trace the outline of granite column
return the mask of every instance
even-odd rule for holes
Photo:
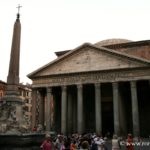
[[[44,127],[44,104],[45,100],[44,97],[45,99],[43,91],[41,90],[38,91],[39,95],[39,124],[43,125],[41,126]]]
[[[120,134],[120,130],[119,115],[119,93],[118,84],[119,83],[115,82],[113,84],[112,82],[113,90],[113,105],[114,119],[114,133],[118,135]]]
[[[133,126],[133,135],[136,137],[138,137],[140,134],[139,119],[139,114],[138,105],[137,92],[136,81],[132,81],[130,82],[131,88],[131,93],[132,107],[132,112]]]
[[[45,116],[46,120],[46,130],[49,131],[51,130],[51,128],[50,124],[51,126],[50,121],[50,103],[52,92],[52,88],[50,87],[47,88],[47,93],[46,106],[46,118]]]
[[[62,86],[62,93],[61,97],[62,95],[61,102],[61,132],[64,134],[66,134],[67,130],[67,86]]]
[[[97,134],[101,134],[102,132],[102,116],[101,112],[102,114],[101,105],[101,94],[100,83],[96,83],[95,86],[95,114],[96,128],[96,132]]]
[[[38,90],[34,89],[32,91],[32,121],[31,119],[32,123],[31,122],[32,126],[32,129],[37,126],[36,121],[36,110],[37,96],[37,91]]]
[[[80,83],[80,85],[77,85],[77,110],[78,108],[77,113],[77,130],[79,134],[82,134],[83,132],[83,87]]]

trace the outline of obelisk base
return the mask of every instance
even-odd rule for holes
[[[28,125],[27,118],[25,116],[25,106],[22,97],[14,95],[7,95],[2,98],[2,102],[3,102],[0,107],[0,133],[4,133],[15,134],[24,133],[28,132],[29,128],[29,123]]]

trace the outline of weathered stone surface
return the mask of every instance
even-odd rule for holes
[[[7,87],[6,94],[3,98],[2,96],[2,102],[3,102],[0,107],[0,133],[4,133],[15,134],[24,133],[28,131],[29,129],[29,125],[28,127],[27,121],[24,115],[24,109],[23,111],[24,106],[23,99],[19,96],[19,92],[18,88],[19,84],[19,77],[20,51],[20,42],[21,30],[21,26],[19,16],[19,14],[17,14],[17,18],[14,25],[14,29],[12,43],[10,59],[9,70],[7,80]]]
[[[70,74],[55,76],[49,76],[45,77],[37,78],[33,80],[33,87],[42,87],[53,86],[57,86],[66,84],[67,85],[83,83],[97,83],[101,82],[102,83],[107,82],[124,81],[129,81],[134,79],[135,80],[141,80],[141,77],[143,80],[148,79],[149,79],[150,72],[150,68],[142,68],[144,69],[122,70],[110,71],[92,72],[82,73]]]
[[[73,52],[69,54],[65,57],[62,58],[64,59],[59,59],[55,61],[56,62],[50,64],[46,67],[36,74],[34,75],[37,76],[42,76],[58,74],[71,73],[78,72],[95,71],[115,69],[132,68],[146,66],[146,64],[131,59],[127,57],[123,57],[115,54],[116,53],[111,53],[107,51],[90,47],[87,46],[87,47],[80,48],[80,49]]]
[[[17,101],[12,101],[12,99],[9,101],[5,101],[9,99],[3,99],[4,103],[0,106],[0,133],[19,133],[24,132],[24,133],[28,131],[29,131],[29,127],[27,123],[27,118],[25,116],[24,106],[22,102],[15,100]]]

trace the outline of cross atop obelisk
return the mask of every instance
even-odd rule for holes
[[[18,6],[16,8],[18,9],[17,18],[18,20],[20,16],[20,8],[22,7],[19,3]]]
[[[18,10],[18,15],[20,11],[21,6],[22,7],[19,3],[17,7],[16,7]]]

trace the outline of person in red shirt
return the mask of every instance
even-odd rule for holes
[[[127,149],[128,150],[134,150],[133,143],[133,141],[132,134],[128,134],[127,141],[127,147],[126,145]]]
[[[72,141],[70,145],[70,150],[76,150],[77,149],[76,142],[77,141]]]
[[[46,150],[52,150],[52,143],[51,138],[49,134],[46,134],[46,139],[45,139],[40,147],[41,149]]]
[[[34,126],[32,130],[34,132],[38,131],[37,130],[36,126]]]

